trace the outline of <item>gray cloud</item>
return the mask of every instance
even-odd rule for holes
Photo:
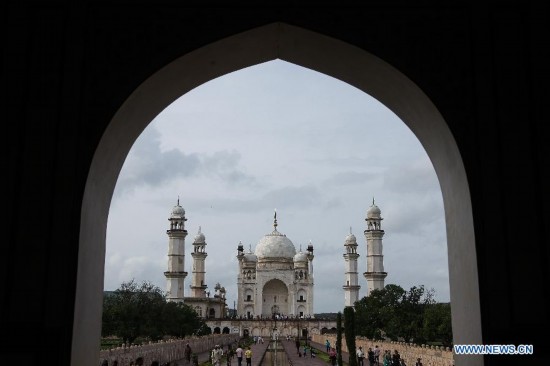
[[[360,184],[364,186],[365,182],[379,180],[381,179],[381,175],[373,172],[344,171],[333,175],[324,181],[323,180],[322,185],[331,186],[331,187],[353,185]]]
[[[243,172],[239,167],[241,156],[237,151],[216,151],[211,154],[202,154],[196,153],[186,154],[176,148],[166,151],[161,150],[160,132],[152,126],[145,130],[136,142],[126,160],[117,183],[117,193],[122,194],[131,192],[137,187],[146,185],[152,187],[161,185],[179,178],[204,177],[213,178],[230,185],[238,184],[253,185],[257,183],[254,177]]]
[[[429,161],[424,159],[409,162],[407,165],[400,164],[395,166],[390,166],[384,173],[384,188],[401,194],[411,194],[418,195],[429,194],[433,192],[440,192],[440,188],[433,168]]]
[[[325,203],[318,189],[313,186],[298,186],[296,187],[284,187],[271,190],[259,195],[250,194],[247,198],[218,198],[214,207],[218,213],[245,213],[269,210],[283,207],[288,210],[295,208],[305,209],[325,204]],[[193,197],[185,201],[190,205],[197,207],[197,211],[208,211],[211,207],[208,197]]]

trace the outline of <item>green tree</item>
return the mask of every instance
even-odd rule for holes
[[[383,306],[380,310],[381,318],[384,325],[383,329],[385,336],[389,338],[393,341],[398,341],[401,334],[401,323],[403,315],[401,314],[400,303],[406,292],[404,289],[397,285],[389,284],[382,290],[383,296],[382,300]]]
[[[355,337],[356,339],[355,324],[355,312],[353,307],[349,306],[344,308],[344,326],[346,342],[347,347],[349,356],[348,362],[349,366],[357,366],[356,350]]]
[[[399,306],[402,298],[406,292],[399,286],[390,284],[380,290],[373,290],[369,296],[364,297],[355,304],[357,323],[357,333],[370,339],[377,340],[382,339],[384,336],[392,340],[396,341],[400,334],[400,325]]]
[[[342,313],[338,311],[337,316],[337,330],[336,345],[337,361],[337,365],[341,366],[343,365],[342,352]]]
[[[175,302],[166,302],[163,307],[162,314],[163,335],[168,335],[183,338],[189,335],[195,334],[206,325],[203,320],[198,317],[194,309],[187,304]],[[209,330],[211,328],[205,327]]]
[[[367,295],[355,303],[356,314],[356,331],[357,335],[363,336],[373,340],[382,340],[382,330],[384,327],[384,320],[382,317],[382,312],[384,309],[384,296],[385,292],[380,290],[373,290],[368,297]]]
[[[155,286],[149,282],[145,281],[138,287],[136,295],[138,314],[138,320],[141,324],[139,336],[156,341],[160,340],[165,335],[164,330],[164,325],[162,316],[163,311],[167,304],[165,296],[163,292],[159,287]]]
[[[104,337],[114,335],[122,338],[125,343],[133,343],[139,336],[155,341],[166,335],[182,337],[186,335],[191,334],[202,327],[201,321],[193,309],[186,305],[166,301],[166,297],[160,288],[146,281],[140,284],[133,280],[122,284],[119,289],[104,297],[102,333]]]
[[[425,291],[424,286],[413,286],[410,290],[403,295],[399,308],[401,323],[400,336],[407,342],[414,342],[418,344],[423,344],[426,340],[424,336],[423,326],[424,320],[424,314],[427,306],[433,303],[433,290],[429,291]]]
[[[109,293],[104,293],[103,305],[102,322],[102,336],[105,337],[113,335],[116,335],[117,331],[118,323],[118,319],[116,316],[116,307],[117,303],[113,297],[113,295]]]
[[[423,329],[424,337],[432,342],[440,342],[443,346],[452,347],[453,341],[452,334],[451,311],[451,307],[450,303],[437,303],[435,304],[431,304],[426,307],[424,315],[424,320]]]
[[[156,328],[165,299],[161,290],[150,283],[145,281],[140,285],[133,280],[123,283],[119,289],[104,298],[102,336],[114,335],[119,336],[126,343],[133,343],[137,337],[147,335],[153,338],[157,338],[160,332]]]
[[[424,286],[413,286],[408,292],[396,285],[388,284],[384,289],[372,291],[369,296],[363,298],[355,304],[356,314],[356,326],[357,334],[376,340],[386,337],[394,341],[403,340],[420,344],[424,343],[429,339],[424,318],[426,309],[435,303],[433,299],[433,290],[425,291]]]
[[[208,335],[212,334],[212,331],[203,320],[202,323],[198,329],[196,330],[195,331],[195,335],[199,336]]]

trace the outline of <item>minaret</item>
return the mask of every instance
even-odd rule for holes
[[[205,283],[205,261],[207,254],[205,248],[206,246],[205,237],[201,230],[200,226],[198,232],[194,239],[193,246],[194,249],[191,255],[193,258],[193,275],[191,287],[191,296],[195,298],[202,298],[206,297],[206,290],[207,286]]]
[[[384,272],[383,259],[383,250],[382,239],[384,235],[384,232],[381,228],[381,210],[375,205],[373,197],[373,202],[367,213],[367,228],[364,232],[367,244],[367,272],[363,273],[367,281],[368,294],[370,294],[372,290],[376,289],[380,290],[384,288],[384,280],[388,273]]]
[[[246,272],[243,267],[244,263],[245,263],[244,258],[245,254],[244,253],[244,246],[240,240],[237,249],[237,257],[239,266],[239,270],[237,278],[237,308],[236,310],[237,314],[242,315],[244,312],[244,283],[246,276]]]
[[[168,247],[168,269],[164,274],[167,279],[167,301],[184,302],[184,280],[188,273],[184,271],[185,255],[185,238],[187,235],[187,230],[185,230],[185,210],[180,206],[178,197],[177,205],[173,209],[169,219],[170,227],[167,233],[169,238]]]
[[[314,278],[313,265],[314,253],[313,255],[314,249],[312,243],[310,239],[307,249],[307,253],[309,272],[309,283],[308,300],[309,298],[308,305],[308,314],[314,315]]]
[[[357,244],[356,237],[352,234],[350,226],[350,234],[346,237],[344,246],[346,251],[343,255],[345,262],[345,273],[346,283],[343,287],[345,295],[345,307],[354,307],[355,303],[359,300],[359,291],[360,287],[358,284],[357,258],[360,256],[357,253]]]
[[[309,267],[310,278],[313,280],[313,263],[314,255],[313,253],[314,249],[311,240],[310,241],[307,248],[307,255],[308,259]]]

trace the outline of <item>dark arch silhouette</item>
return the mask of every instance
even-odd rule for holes
[[[139,86],[118,111],[107,128],[95,153],[88,177],[82,207],[72,360],[73,364],[86,364],[88,357],[86,351],[98,343],[101,323],[102,276],[98,275],[104,265],[105,232],[110,199],[125,158],[133,143],[154,117],[175,100],[193,88],[214,78],[239,69],[277,58],[330,75],[358,88],[379,100],[403,120],[421,142],[433,164],[441,186],[446,217],[451,300],[453,304],[453,335],[456,343],[482,343],[477,268],[470,193],[462,160],[454,139],[447,125],[434,105],[416,85],[397,70],[376,57],[363,50],[326,36],[282,23],[274,23],[224,39],[189,53],[160,70]],[[469,365],[482,363],[481,357],[469,356]]]

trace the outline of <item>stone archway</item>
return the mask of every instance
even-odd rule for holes
[[[77,286],[76,291],[71,364],[82,366],[95,365],[98,352],[101,325],[103,274],[105,259],[105,240],[110,201],[123,163],[134,142],[151,121],[167,106],[192,89],[219,76],[250,66],[275,59],[280,59],[327,74],[351,85],[374,97],[395,113],[412,131],[424,147],[434,166],[442,191],[446,219],[450,289],[452,306],[453,334],[455,343],[482,343],[478,277],[470,193],[462,160],[454,139],[447,125],[435,106],[415,84],[393,67],[364,50],[318,33],[281,23],[274,23],[229,37],[186,54],[159,71],[141,84],[119,109],[106,130],[97,148],[90,168],[82,203],[81,213]],[[483,356],[468,356],[468,365],[483,365]],[[463,361],[459,356],[456,365],[464,365]]]
[[[287,315],[289,312],[288,302],[289,292],[287,287],[281,280],[273,279],[266,283],[262,289],[262,311],[261,315],[264,317],[270,317],[283,314]]]

